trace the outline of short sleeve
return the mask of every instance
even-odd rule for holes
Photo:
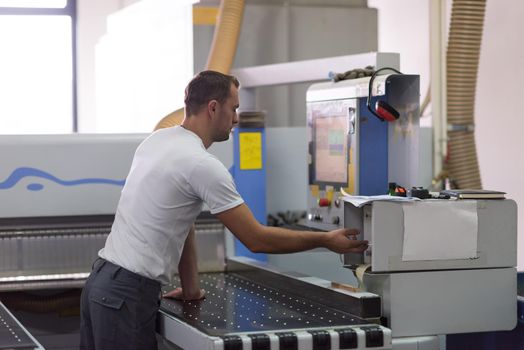
[[[194,168],[190,174],[188,181],[195,192],[208,206],[212,214],[216,214],[238,206],[244,202],[237,190],[231,175],[222,163],[215,158],[210,156],[202,159]]]

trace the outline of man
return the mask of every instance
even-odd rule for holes
[[[164,296],[187,300],[204,299],[204,291],[199,288],[195,243],[194,222],[205,203],[224,225],[253,252],[288,253],[323,247],[338,253],[361,252],[367,249],[367,242],[349,239],[357,234],[357,230],[341,229],[329,232],[305,232],[265,226],[258,223],[236,190],[232,177],[222,163],[207,151],[212,143],[227,140],[238,119],[237,110],[239,106],[238,89],[240,84],[236,78],[213,71],[204,71],[193,78],[185,90],[185,118],[180,126],[159,130],[151,135],[138,147],[120,199],[112,229],[82,293],[81,349],[156,349],[155,322],[161,285],[169,282],[178,270],[182,286]]]

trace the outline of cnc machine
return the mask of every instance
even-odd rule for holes
[[[347,201],[351,195],[369,196],[384,195],[388,190],[388,183],[394,182],[408,188],[417,185],[419,91],[418,76],[394,74],[378,76],[369,96],[369,78],[315,84],[310,87],[307,94],[309,150],[308,218],[302,224],[321,230],[329,230],[339,227],[356,228],[360,230],[360,238],[370,241],[370,248],[362,254],[345,254],[343,261],[344,266],[355,271],[359,278],[358,289],[380,296],[382,308],[382,325],[391,328],[394,346],[396,338],[496,330],[512,330],[516,324],[517,205],[514,201],[505,199],[463,200],[428,199],[410,202],[374,201],[362,206],[355,206]],[[399,120],[391,122],[382,121],[370,112],[367,106],[367,99],[386,101],[400,112]]]

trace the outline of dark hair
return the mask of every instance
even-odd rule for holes
[[[185,90],[185,96],[184,100],[186,111],[186,116],[198,113],[202,106],[212,100],[216,100],[222,104],[230,95],[231,86],[233,83],[235,87],[239,88],[239,81],[233,76],[214,71],[208,70],[199,73],[190,81]]]

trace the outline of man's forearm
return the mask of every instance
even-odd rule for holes
[[[263,226],[261,228],[261,234],[264,235],[264,239],[258,240],[260,245],[256,250],[262,253],[290,253],[308,250],[320,247],[325,247],[327,238],[326,232],[304,231],[296,231],[277,227]]]
[[[342,228],[327,232],[298,231],[294,231],[276,227],[269,227],[259,224],[245,203],[238,206],[217,214],[216,215],[233,234],[245,245],[252,251],[258,253],[289,253],[302,251],[320,247],[324,247],[336,253],[359,253],[367,249],[367,241],[356,240],[356,236],[359,234],[358,230],[352,229]]]
[[[180,280],[184,295],[184,297],[191,298],[200,295],[200,290],[198,276],[198,271],[196,250],[194,226],[193,225],[186,239],[178,267]]]

